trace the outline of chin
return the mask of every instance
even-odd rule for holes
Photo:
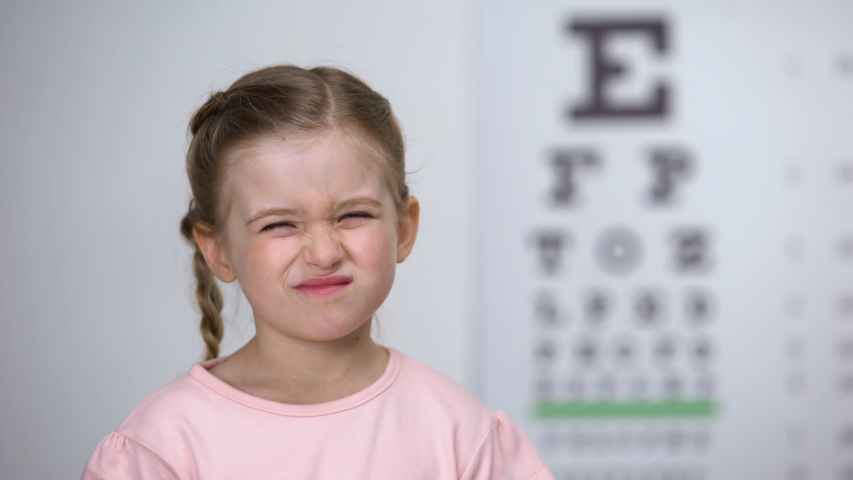
[[[338,319],[327,319],[320,322],[314,321],[312,327],[311,332],[308,332],[307,339],[314,341],[331,341],[341,339],[350,335],[357,331],[366,323],[370,321],[370,318],[365,322],[354,322],[350,320]]]

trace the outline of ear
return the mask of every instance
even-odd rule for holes
[[[403,210],[399,215],[397,233],[397,263],[401,263],[407,258],[411,251],[418,233],[419,215],[419,201],[414,197],[410,195]]]
[[[216,235],[212,233],[212,229],[203,224],[199,223],[193,228],[193,236],[207,264],[215,276],[221,281],[228,283],[233,282],[236,278],[236,274],[231,266],[228,258],[220,235]]]

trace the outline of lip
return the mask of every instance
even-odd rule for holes
[[[345,289],[352,281],[352,277],[338,275],[336,276],[329,276],[312,278],[302,282],[294,288],[299,292],[310,295],[329,295]]]

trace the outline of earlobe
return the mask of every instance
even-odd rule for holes
[[[411,251],[417,237],[419,220],[419,202],[415,197],[410,196],[405,207],[399,216],[398,225],[397,256],[397,263],[401,263],[407,258]]]
[[[221,281],[228,283],[232,282],[236,279],[236,275],[228,259],[221,239],[221,235],[214,235],[210,229],[198,223],[193,231],[193,236],[208,266],[216,277]]]

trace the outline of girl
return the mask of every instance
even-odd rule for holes
[[[405,184],[403,136],[387,100],[350,74],[331,68],[304,69],[292,66],[275,66],[248,73],[223,92],[214,93],[191,119],[187,170],[193,195],[180,232],[193,245],[197,300],[202,313],[201,332],[207,347],[207,361],[193,366],[188,374],[145,397],[116,431],[101,441],[86,466],[83,479],[330,479],[553,479],[524,432],[501,412],[489,411],[465,388],[394,350],[374,344],[370,335],[372,317],[390,292],[397,263],[404,261],[412,249],[418,229],[419,205]],[[216,281],[238,282],[252,308],[257,335],[232,356],[217,358],[223,331],[221,312],[223,302]]]

